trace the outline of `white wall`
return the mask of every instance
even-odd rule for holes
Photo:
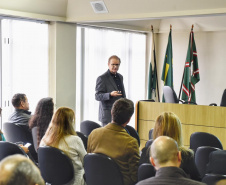
[[[223,91],[226,87],[225,75],[226,73],[226,59],[225,55],[226,51],[226,31],[204,32],[194,32],[195,39],[198,56],[198,60],[200,73],[200,81],[196,85],[196,98],[197,104],[202,105],[208,105],[211,103],[217,103],[218,106],[220,103]],[[173,60],[174,80],[174,88],[178,96],[179,92],[181,83],[186,55],[188,46],[190,29],[186,32],[174,32],[172,29]],[[160,90],[160,94],[162,94],[163,81],[162,83],[161,78],[162,70],[166,48],[168,40],[168,33],[160,33],[156,35],[158,39],[157,46],[157,57],[158,75]]]

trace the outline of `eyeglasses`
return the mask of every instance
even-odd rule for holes
[[[119,64],[111,64],[111,66],[119,67],[121,65]]]

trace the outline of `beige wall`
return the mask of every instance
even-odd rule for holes
[[[76,24],[72,24],[55,22],[50,24],[50,82],[50,94],[55,100],[56,104],[56,108],[63,106],[71,107],[75,111],[75,102],[76,80],[76,72],[75,74],[76,68]]]

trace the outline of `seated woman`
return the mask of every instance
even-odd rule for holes
[[[75,179],[73,183],[75,185],[84,185],[85,183],[84,179],[83,178],[84,173],[83,162],[84,156],[86,155],[86,151],[83,144],[82,140],[78,137],[74,129],[74,127],[75,115],[73,110],[69,108],[63,107],[62,107],[57,110],[53,116],[52,120],[44,136],[41,141],[40,146],[51,146],[59,149],[65,152],[72,160],[74,166],[75,172]]]
[[[186,149],[183,145],[182,134],[182,130],[181,123],[179,119],[174,113],[170,112],[165,112],[163,113],[157,117],[154,128],[153,133],[153,139],[155,139],[160,136],[168,136],[172,138],[177,141],[180,152],[181,150],[182,159],[181,166],[180,166],[191,179],[200,181],[201,179],[200,175],[194,161],[194,154],[192,150],[188,149]],[[142,151],[141,161],[143,161],[140,163],[145,163],[143,162],[149,163],[149,149],[145,147]]]
[[[32,129],[33,127],[37,127],[37,145],[39,145],[41,140],[45,133],[48,127],[53,115],[54,106],[53,99],[49,97],[45,98],[42,98],[38,103],[36,107],[35,113],[34,114],[29,121],[29,128]]]

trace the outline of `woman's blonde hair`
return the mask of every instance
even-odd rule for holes
[[[61,107],[57,109],[57,110],[54,114],[47,130],[43,138],[44,143],[49,146],[55,147],[57,148],[61,139],[64,139],[64,136],[71,135],[77,135],[74,129],[75,119],[75,114],[73,110],[69,108],[65,107]]]
[[[157,117],[154,128],[153,133],[153,139],[155,139],[160,136],[168,136],[174,139],[178,144],[179,150],[186,152],[191,151],[186,149],[183,145],[182,128],[180,120],[178,117],[178,116],[171,112],[163,112],[162,114]]]

